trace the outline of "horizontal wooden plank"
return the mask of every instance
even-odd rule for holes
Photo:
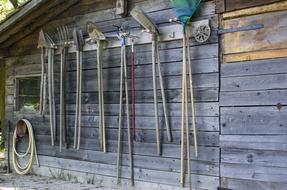
[[[194,73],[199,73],[218,72],[218,44],[210,44],[197,47],[191,47],[191,58],[193,59],[192,63],[194,66]],[[13,75],[33,74],[40,73],[41,69],[40,62],[40,53],[36,55],[6,58],[5,60],[7,67],[7,74],[6,83],[13,84]],[[175,43],[165,43],[161,52],[162,70],[163,74],[169,75],[172,74],[181,73],[181,68],[177,65],[181,65],[182,57],[182,51],[180,47],[182,47],[182,42],[179,41]],[[148,46],[143,46],[144,50],[141,50],[136,57],[136,76],[140,75],[147,76],[151,76],[150,72],[151,66],[151,49],[150,45]],[[115,67],[120,67],[120,49],[118,48],[115,50],[110,49],[107,51],[105,51],[104,63],[104,68]],[[84,53],[83,60],[84,69],[89,69],[96,68],[96,52],[92,51],[94,52],[88,53]],[[69,54],[67,61],[67,65],[69,70],[75,70],[75,54]],[[56,59],[55,66],[55,73],[59,72],[59,59]],[[117,72],[120,70],[117,68],[113,69]],[[139,72],[143,69],[146,72]],[[127,62],[130,63],[129,56]],[[194,61],[200,59],[204,59],[200,61]],[[96,70],[94,73],[97,74]]]
[[[222,177],[234,178],[241,179],[252,180],[270,182],[286,183],[287,172],[286,168],[276,167],[257,166],[253,165],[236,164],[232,164],[222,163],[221,166],[221,171]]]
[[[45,31],[52,31],[60,25],[67,25],[72,28],[77,28],[82,29],[86,33],[86,22],[91,21],[96,22],[97,26],[99,27],[101,31],[105,32],[112,31],[116,31],[116,28],[112,26],[113,24],[120,25],[125,21],[129,21],[131,27],[139,26],[139,24],[134,21],[131,17],[120,18],[119,16],[114,14],[114,8],[113,6],[109,9],[104,9],[98,10],[94,12],[88,13],[89,12],[81,13],[84,15],[76,15],[73,12],[72,15],[66,16],[61,17],[63,18],[55,19],[49,23],[47,25],[43,26]],[[171,7],[171,2],[164,0],[153,2],[148,2],[150,3],[145,2],[138,4],[143,10],[156,24],[168,23],[169,18],[173,18],[175,14]],[[196,21],[201,17],[206,18],[206,16],[214,14],[214,6],[215,6],[213,1],[208,1],[210,2],[203,3],[201,7],[195,16]],[[31,39],[33,39],[37,36],[34,34],[25,39],[16,46],[21,46],[33,43]],[[217,18],[214,18],[212,23],[217,22]],[[134,5],[134,2],[128,4],[132,4],[131,9]],[[98,5],[94,5],[96,7],[97,9]],[[217,26],[214,27],[217,28]]]
[[[115,177],[116,173],[116,168],[115,166],[97,163],[79,161],[75,160],[70,160],[58,158],[56,163],[53,157],[49,157],[41,156],[40,159],[44,160],[43,166],[49,166],[55,168],[69,168],[69,170],[76,171],[91,173],[98,174],[105,176],[108,176]],[[150,170],[141,168],[134,168],[135,179],[138,180],[143,180],[149,182],[156,182],[164,184],[175,185],[179,184],[179,173],[167,172]],[[126,178],[130,177],[129,176],[129,167],[125,166],[121,166],[121,177]],[[193,175],[195,179],[196,176],[200,177],[202,177],[197,175]],[[215,178],[209,178],[215,180],[214,183],[216,182]],[[201,176],[204,178],[208,178],[209,177]],[[200,182],[203,183],[208,183],[206,182]],[[199,183],[194,183],[197,184]]]
[[[274,190],[286,190],[287,188],[287,183],[279,183],[269,182],[257,181],[249,180],[243,179],[245,180],[229,178],[224,177],[222,178],[221,179],[221,186],[224,188],[240,190],[244,190],[248,189],[259,190],[265,189]]]
[[[195,107],[196,116],[218,116],[219,114],[219,107],[218,103],[197,103],[196,102]],[[135,110],[138,116],[154,116],[153,104],[136,104],[135,106]],[[176,116],[181,116],[181,104],[179,103],[169,103],[168,105],[167,103],[168,112],[169,113],[167,113],[169,117]],[[86,105],[82,105],[82,114],[84,115],[88,115],[98,113],[98,105],[96,104],[84,104]],[[109,104],[105,106],[105,112],[107,116],[112,115],[116,116],[119,112],[119,105],[117,104]],[[74,114],[75,112],[75,105],[71,104],[67,106],[67,113],[70,114]],[[163,116],[162,105],[163,104],[158,104],[159,106],[158,114],[159,116]]]
[[[61,168],[42,166],[41,168],[33,167],[33,172],[43,176],[53,177],[58,177],[62,176],[62,178],[69,180],[76,181],[84,183],[88,181],[96,181],[93,183],[99,184],[102,186],[114,188],[115,187],[120,187],[117,185],[115,177],[109,176],[99,175],[95,174],[95,169],[92,173],[88,172],[79,172],[70,170],[66,170]],[[200,190],[204,190],[210,189],[215,190],[219,184],[219,180],[218,177],[201,176],[194,175],[193,180],[193,186]],[[136,188],[144,190],[145,189],[156,189],[163,188],[169,190],[176,190],[183,189],[176,184],[171,184],[167,185],[161,182],[157,182],[153,183],[149,181],[143,181],[144,177],[143,179],[136,179],[135,184]],[[130,181],[125,177],[121,179],[121,185],[125,189],[130,187]],[[124,169],[128,172],[128,168],[122,168]],[[177,179],[173,179],[171,182],[175,181]],[[163,175],[163,177],[165,176],[167,175]],[[160,179],[156,180],[159,181]]]
[[[259,60],[275,58],[281,58],[286,57],[287,51],[287,49],[278,49],[274,50],[258,51],[253,52],[241,53],[236,54],[224,55],[223,59],[223,63],[229,63],[243,61]]]
[[[98,128],[92,129],[94,128],[81,128],[81,147],[85,149],[96,150],[100,150],[100,146],[98,138]],[[198,144],[201,146],[219,146],[219,132],[198,132]],[[157,141],[156,134],[155,130],[136,130],[136,142],[139,146],[142,143],[149,143],[155,145]],[[168,142],[166,133],[162,130],[160,133],[161,143],[166,144],[180,145],[180,131],[172,131],[172,142]],[[117,142],[118,138],[118,129],[106,129],[106,141],[112,141]],[[51,141],[49,132],[43,135],[36,132],[35,137],[36,141],[39,143],[49,144]],[[67,138],[68,146],[71,147],[73,146],[74,138],[74,131],[72,127],[68,127]],[[127,142],[128,140],[127,130],[123,130],[122,137],[123,141]],[[190,137],[191,145],[194,145],[193,136],[190,132]],[[112,148],[112,144],[107,144],[108,149]],[[56,138],[58,142],[59,137],[57,134]],[[22,140],[24,144],[26,140]],[[38,132],[38,130],[35,131]]]
[[[225,108],[221,107],[221,133],[224,134],[238,135],[245,134],[287,134],[287,124],[286,126],[287,121],[286,116],[287,110],[285,109],[279,110],[275,107],[240,107],[234,108],[236,107]]]
[[[223,14],[223,18],[225,19],[229,19],[234,18],[247,16],[254,15],[271,12],[278,11],[286,10],[287,8],[287,1],[277,2],[281,0],[274,0],[260,1],[259,3],[259,0],[255,1],[250,1],[244,0],[244,2],[242,3],[243,0],[237,0],[236,4],[234,4],[234,0],[227,0],[226,4],[229,4],[225,6],[232,6],[236,9],[240,9],[247,5],[248,4],[256,4],[258,5],[267,4],[271,2],[276,2],[276,3],[271,4],[257,7],[254,7],[246,9],[230,12]],[[226,8],[228,9],[233,10],[235,10],[231,8]],[[245,6],[244,4],[245,2]]]
[[[268,75],[250,76],[242,77],[222,78],[221,81],[221,91],[223,92],[238,91],[242,91],[253,90],[251,91],[259,90],[286,89],[287,87],[287,74],[276,74],[272,75]]]
[[[220,105],[223,106],[275,106],[279,104],[283,105],[287,105],[287,100],[286,98],[287,94],[287,90],[265,90],[263,91],[252,91],[232,92],[224,92],[220,93]]]
[[[104,153],[101,151],[67,149],[63,148],[61,153],[58,146],[53,147],[40,144],[37,147],[38,155],[59,158],[65,158],[77,161],[84,161],[102,164],[112,165],[112,166],[116,167],[117,157],[117,153],[107,152],[109,153]],[[133,155],[134,165],[135,168],[143,168],[151,170],[155,170],[171,172],[180,173],[180,158],[168,158],[156,156]],[[202,161],[196,158],[192,158],[192,173],[198,175],[219,176],[219,162]],[[121,165],[129,167],[129,154],[122,154]],[[21,147],[17,149],[20,152],[25,149]],[[210,156],[213,156],[211,152],[205,151],[205,153],[211,153]],[[40,164],[44,161],[40,160]]]
[[[194,96],[195,102],[214,102],[218,101],[218,88],[200,88],[198,89],[194,89]],[[153,93],[150,89],[149,91],[135,91],[136,103],[140,104],[141,103],[151,103],[154,101],[153,98]],[[165,90],[166,100],[166,102],[173,103],[180,103],[182,99],[181,94],[181,90],[175,89],[171,90]],[[98,104],[98,93],[96,92],[91,92],[87,93],[82,93],[82,104]],[[104,95],[104,100],[105,104],[114,104],[119,102],[118,98],[120,93],[118,92],[105,92]],[[9,105],[13,105],[14,103],[14,88],[12,88],[8,93],[10,93],[10,95],[6,95],[6,104]],[[66,100],[67,104],[75,104],[76,98],[76,93],[67,93],[66,96]],[[56,104],[59,104],[59,98],[57,95],[56,100]],[[159,89],[158,92],[158,97],[161,97],[161,93]],[[162,98],[158,98],[158,102],[162,102]],[[131,96],[131,92],[129,92],[130,97]]]
[[[236,54],[246,52],[260,51],[275,50],[287,48],[286,43],[287,39],[285,35],[282,35],[287,31],[283,29],[287,23],[287,14],[286,10],[281,12],[278,12],[263,14],[247,17],[228,20],[223,21],[223,28],[234,28],[241,27],[254,24],[254,23],[263,24],[264,28],[257,30],[244,31],[240,32],[232,33],[228,33],[223,36],[224,45],[223,46],[223,52],[225,55],[232,54]]]
[[[278,74],[283,72],[281,71],[287,70],[287,66],[286,63],[287,59],[285,58],[277,58],[279,59],[274,59],[260,60],[254,61],[240,62],[232,64],[225,64],[221,65],[221,76],[225,78],[225,77],[244,76],[256,75],[271,74]]]
[[[57,142],[54,147],[51,145],[49,136],[42,136],[42,138],[37,139],[37,148],[39,145],[39,151],[47,151],[42,155],[48,155],[58,157],[65,157],[77,160],[79,156],[83,159],[87,159],[85,155],[93,154],[90,152],[97,152],[105,155],[96,143],[97,139],[92,140],[88,140],[82,143],[80,147],[80,152],[82,151],[84,155],[80,155],[76,156],[72,154],[79,154],[79,151],[70,146],[62,149],[66,149],[62,152],[64,153],[59,152],[59,145]],[[190,154],[192,160],[202,161],[206,162],[219,163],[219,147],[202,146],[198,146],[199,154],[198,158],[195,157],[194,151],[194,146],[190,146],[191,151]],[[153,157],[157,157],[158,156],[156,147],[156,143],[151,143],[133,142],[133,155]],[[168,143],[170,144],[162,144],[162,153],[160,157],[166,158],[177,159],[181,159],[181,149],[179,145]],[[109,140],[107,142],[107,154],[112,153],[118,153],[118,147],[117,149],[118,142]],[[129,154],[128,144],[125,140],[122,143],[122,154]],[[17,149],[23,150],[27,150],[27,143],[21,138],[22,142],[17,145]]]
[[[266,150],[273,150],[286,151],[287,149],[287,135],[221,135],[220,138],[220,147],[223,148],[232,148],[245,149]]]
[[[221,163],[247,164],[251,165],[262,166],[278,167],[282,167],[286,168],[287,166],[287,151],[275,151],[255,150],[234,149],[225,149],[225,148],[221,150]]]
[[[211,73],[209,74],[203,74],[193,75],[193,88],[215,88],[219,87],[219,78],[218,73]],[[97,91],[98,86],[97,81],[96,72],[93,70],[89,70],[82,73],[83,78],[82,91],[85,92],[90,92]],[[104,91],[120,91],[120,75],[112,75],[107,74],[103,83],[104,87]],[[181,84],[182,76],[163,76],[164,89],[177,89],[181,88]],[[153,87],[151,83],[151,77],[146,78],[135,78],[135,89],[143,91],[146,90],[153,90]],[[76,92],[76,73],[74,72],[68,74],[67,78],[67,92]],[[128,80],[128,89],[131,90],[131,80]],[[55,83],[55,88],[59,89],[59,83]],[[157,79],[158,89],[160,89],[160,83]],[[117,71],[120,72],[120,67]]]
[[[218,88],[196,88],[198,89],[193,89],[194,93],[194,97],[196,102],[214,102],[218,101]],[[141,103],[152,103],[153,101],[153,92],[151,91],[135,91],[135,99],[136,103],[140,104]],[[166,100],[166,102],[173,103],[177,103],[181,102],[182,98],[181,97],[181,90],[171,89],[173,90],[165,90]],[[82,96],[82,103],[85,104],[97,104],[98,102],[98,93],[96,92],[92,92],[90,93],[83,93]],[[118,103],[119,92],[105,92],[104,96],[105,104],[114,103]],[[75,98],[75,93],[71,93],[67,94],[67,102],[70,104],[75,104],[76,96]],[[161,93],[159,89],[158,92],[158,97],[161,97]],[[162,102],[162,98],[158,98],[158,102]],[[56,104],[60,102],[56,100]],[[129,95],[131,95],[131,92],[129,92]]]
[[[7,121],[11,119],[12,126],[15,126],[16,122],[21,119],[25,118],[29,120],[35,129],[42,130],[42,129],[49,130],[48,126],[49,124],[49,115],[45,115],[43,116],[38,114],[19,114],[15,113],[12,118],[7,117]],[[219,117],[196,117],[196,126],[199,131],[219,131]],[[136,116],[136,129],[141,130],[149,130],[154,129],[155,123],[154,117]],[[98,127],[99,121],[99,117],[97,113],[96,115],[86,116],[82,116],[81,123],[83,127]],[[118,129],[118,116],[105,116],[106,127],[112,129]],[[172,130],[180,130],[181,124],[181,117],[169,117],[169,121]],[[74,115],[67,115],[68,120],[66,124],[73,126],[74,122]],[[164,128],[165,124],[164,117],[160,115],[159,120],[159,124]],[[189,119],[191,127],[192,126],[192,116]],[[126,124],[126,120],[123,120],[123,127]],[[57,123],[59,123],[59,116],[57,116]],[[193,129],[191,128],[191,132]]]

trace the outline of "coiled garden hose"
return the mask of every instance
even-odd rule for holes
[[[24,119],[22,119],[18,121],[17,124],[22,121],[23,122],[25,123],[28,131],[29,142],[28,143],[28,147],[25,153],[24,154],[20,154],[16,149],[17,135],[17,128],[19,127],[18,124],[15,128],[13,136],[12,153],[12,157],[14,168],[17,174],[24,175],[30,172],[31,169],[34,161],[36,159],[37,164],[39,167],[39,163],[37,153],[35,140],[33,130],[33,128],[31,124],[28,120]],[[30,153],[30,157],[27,163],[23,166],[20,165],[19,160],[21,158],[27,157],[28,153]]]

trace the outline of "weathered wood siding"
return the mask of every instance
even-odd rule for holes
[[[270,60],[243,62],[221,65],[221,84],[220,102],[221,134],[220,138],[221,156],[221,183],[223,187],[234,189],[260,189],[260,187],[268,189],[286,189],[287,185],[286,161],[287,155],[287,147],[286,102],[287,79],[283,74],[287,72],[286,59],[272,59]]]
[[[233,12],[228,12],[224,22],[220,18],[225,16],[215,14],[216,8],[221,11],[238,9],[229,0],[221,1],[208,0],[204,2],[199,12],[195,15],[194,20],[210,19],[213,32],[211,38],[203,45],[191,40],[191,56],[193,67],[196,106],[197,124],[199,131],[199,159],[196,158],[191,150],[193,186],[198,189],[213,190],[220,186],[224,188],[239,190],[259,190],[263,189],[280,190],[287,190],[287,110],[287,59],[284,53],[286,46],[286,10],[284,6],[269,5],[268,12],[260,6],[261,14],[254,7],[252,16],[240,11],[241,16],[234,17]],[[15,89],[15,76],[25,74],[40,74],[40,51],[36,47],[37,31],[13,45],[10,49],[11,56],[5,59],[7,69],[6,86],[6,117],[14,122],[23,117],[30,120],[35,130],[41,167],[34,167],[34,173],[111,187],[115,186],[119,97],[120,48],[106,49],[104,53],[104,76],[106,121],[107,125],[108,153],[101,153],[98,142],[98,104],[96,51],[84,51],[82,130],[81,148],[79,151],[69,148],[59,153],[59,147],[50,146],[49,115],[27,114],[14,111]],[[175,40],[160,43],[160,50],[164,80],[167,95],[168,109],[174,142],[169,143],[166,136],[161,99],[159,98],[160,120],[163,156],[157,156],[154,118],[151,67],[151,44],[137,45],[136,77],[135,82],[136,88],[137,140],[134,144],[135,185],[137,189],[179,189],[180,165],[181,84],[182,40]],[[115,0],[81,0],[78,4],[72,7],[56,19],[43,27],[47,31],[51,31],[61,23],[83,29],[86,35],[86,21],[95,21],[102,31],[109,34],[115,32],[114,24],[118,25],[126,20],[133,20],[129,17],[123,19],[115,14]],[[128,7],[139,5],[155,23],[161,26],[168,25],[168,18],[175,16],[169,0],[131,0]],[[67,93],[68,141],[71,145],[73,134],[75,99],[75,78],[76,72],[75,53],[69,53],[68,58]],[[265,23],[265,28],[261,30],[222,35],[223,42],[217,37],[218,19],[221,27],[227,28],[260,22]],[[123,146],[122,189],[129,189],[128,150],[125,132]],[[274,2],[277,0],[259,1],[241,1],[237,0],[233,2],[245,8]],[[55,88],[59,89],[59,56],[56,56],[56,73]],[[225,61],[224,56],[241,55],[237,60]],[[138,28],[137,22],[131,21],[132,27]],[[281,10],[274,12],[274,6]],[[56,99],[57,105],[60,99]]]
[[[220,170],[221,186],[225,188],[240,190],[254,189],[287,190],[287,175],[286,171],[287,165],[287,127],[286,123],[287,79],[286,75],[287,71],[286,58],[276,58],[279,57],[285,57],[284,52],[285,47],[280,43],[286,41],[285,37],[276,32],[282,32],[286,33],[286,11],[277,11],[273,12],[260,14],[246,17],[242,14],[240,17],[224,21],[225,27],[234,27],[258,23],[263,23],[266,28],[255,31],[242,32],[224,35],[223,40],[223,47],[222,54],[229,55],[224,57],[221,65],[220,108],[220,146],[221,150],[220,165]],[[230,17],[234,13],[227,13]],[[273,53],[277,50],[279,54]],[[277,6],[279,9],[283,7]]]
[[[40,73],[40,51],[36,47],[37,31],[14,45],[10,50],[13,56],[5,59],[7,67],[6,90],[6,105],[7,118],[14,122],[23,117],[30,120],[35,130],[37,145],[41,166],[40,168],[33,168],[35,173],[108,186],[115,186],[118,119],[120,76],[120,48],[107,49],[104,53],[104,67],[105,109],[107,128],[107,153],[101,153],[98,142],[98,108],[96,51],[90,51],[84,52],[83,70],[82,123],[82,130],[81,147],[79,151],[70,148],[60,152],[57,144],[54,148],[50,144],[49,115],[42,116],[35,114],[26,114],[13,111],[15,84],[15,75]],[[163,156],[157,156],[153,103],[151,64],[151,44],[140,45],[136,46],[137,56],[135,73],[137,129],[136,134],[138,140],[134,144],[135,186],[140,189],[179,189],[180,165],[181,84],[182,40],[177,40],[160,43],[160,53],[162,64],[162,69],[167,96],[167,104],[173,138],[172,144],[167,141],[161,104],[159,104]],[[204,2],[202,7],[196,15],[194,20],[210,19],[213,30],[212,36],[206,44],[199,44],[191,40],[191,56],[194,69],[194,79],[197,122],[199,130],[199,158],[196,159],[192,150],[192,166],[193,186],[199,189],[216,189],[219,185],[219,84],[218,38],[216,34],[217,24],[217,16],[215,12],[215,2],[212,0]],[[61,16],[44,26],[45,31],[51,30],[60,23],[83,29],[86,34],[85,26],[87,21],[94,21],[104,33],[116,32],[112,24],[119,24],[126,20],[133,20],[129,17],[122,19],[114,14],[115,1],[83,1],[64,12]],[[129,3],[130,8],[136,4],[142,7],[149,17],[159,25],[168,25],[168,18],[175,17],[169,0],[150,1],[134,0]],[[68,103],[67,107],[68,121],[68,141],[71,146],[73,134],[75,101],[75,79],[76,71],[75,54],[70,53],[68,57],[67,93]],[[124,136],[122,176],[123,180],[123,186],[129,187],[128,154],[126,132]],[[59,89],[59,56],[56,56],[56,71],[55,88]],[[134,27],[138,27],[134,20],[133,23]]]

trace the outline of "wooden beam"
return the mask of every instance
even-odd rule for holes
[[[117,0],[116,5],[116,14],[123,16],[126,16],[127,12],[127,0]]]
[[[287,1],[285,0],[284,1],[275,3],[268,5],[267,5],[256,7],[240,10],[232,12],[224,13],[223,15],[223,20],[230,19],[241,17],[254,15],[266,13],[272,12],[279,11],[287,10]]]
[[[216,4],[215,9],[216,13],[221,13],[225,12],[225,0],[215,0],[215,6]]]
[[[45,13],[51,8],[57,6],[55,5],[60,4],[56,1],[52,0],[46,3],[45,2],[45,6],[40,6],[36,8],[38,8],[37,11],[34,11],[33,14],[28,14],[23,17],[17,21],[17,24],[10,23],[12,24],[4,30],[4,28],[2,32],[0,29],[0,44],[5,41],[11,36],[12,36],[22,30],[23,30],[23,28],[29,25],[32,21],[37,22],[39,22],[39,17]],[[12,17],[16,16],[17,15],[13,15]],[[1,28],[2,25],[0,25],[0,28]],[[5,24],[5,23],[6,22],[2,23]]]
[[[3,21],[0,26],[0,33],[1,33],[6,30],[10,27],[15,23],[21,19],[35,10],[42,4],[48,1],[49,0],[33,0],[28,3],[18,11],[11,16],[6,20]]]
[[[253,7],[265,5],[276,2],[283,1],[281,0],[225,0],[226,4],[226,11],[230,11],[239,10],[241,9]]]
[[[37,21],[33,22],[34,23],[28,26],[30,27],[24,27],[26,28],[22,30],[21,33],[15,33],[12,35],[10,35],[8,41],[6,36],[5,43],[1,44],[2,47],[8,47],[35,31],[48,22],[52,19],[57,16],[64,11],[79,1],[77,0],[69,0],[69,1],[61,3],[62,4],[55,6],[57,7],[52,7],[53,9],[49,11],[47,11],[47,14],[45,14],[37,18]],[[0,36],[0,44],[2,40]]]
[[[287,49],[278,49],[274,50],[258,51],[252,52],[240,53],[236,54],[224,55],[224,62],[222,63],[227,63],[244,61],[257,60],[269,59],[274,58],[278,58],[287,57]]]

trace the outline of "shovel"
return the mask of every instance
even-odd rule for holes
[[[75,119],[74,138],[74,148],[77,149],[75,148],[79,149],[80,147],[81,127],[81,107],[82,83],[82,64],[83,50],[84,42],[83,35],[81,30],[77,31],[78,30],[74,29],[73,34],[74,44],[76,48],[76,53],[77,71],[77,75],[76,90],[77,88],[76,95],[76,106]]]

